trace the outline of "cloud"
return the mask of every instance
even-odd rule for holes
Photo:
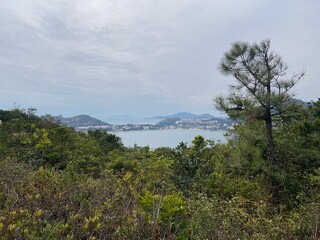
[[[126,113],[120,111],[129,111],[144,115],[166,112],[170,109],[174,111],[184,110],[197,112],[210,111],[212,106],[211,98],[216,94],[227,91],[227,87],[233,80],[221,76],[217,68],[221,56],[229,47],[231,42],[238,40],[258,41],[264,38],[271,38],[276,50],[285,56],[293,70],[308,69],[307,82],[299,85],[303,91],[300,97],[307,97],[314,93],[315,86],[320,87],[317,80],[319,60],[316,54],[319,50],[319,17],[315,10],[319,8],[319,3],[314,0],[307,4],[297,1],[285,1],[272,4],[265,0],[222,1],[166,0],[141,0],[137,1],[121,0],[113,1],[95,0],[90,1],[78,0],[50,0],[46,1],[34,0],[3,0],[0,9],[0,73],[2,107],[9,107],[17,101],[24,105],[40,106],[47,112],[55,111],[70,112],[77,110],[88,113],[104,111]]]

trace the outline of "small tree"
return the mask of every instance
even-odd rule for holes
[[[292,108],[292,104],[291,100],[293,95],[290,91],[303,76],[304,72],[287,77],[287,66],[283,61],[281,56],[270,48],[270,40],[264,40],[259,43],[250,44],[246,42],[235,42],[232,46],[230,50],[226,52],[220,63],[220,70],[223,74],[233,76],[236,80],[236,84],[231,86],[229,95],[225,97],[221,96],[215,99],[216,107],[221,110],[225,111],[230,117],[247,121],[263,120],[265,124],[266,136],[268,151],[268,162],[271,167],[277,165],[277,160],[275,154],[275,149],[273,137],[273,122],[274,116],[284,117]],[[279,200],[279,190],[276,184],[272,184],[273,190],[273,199],[276,204]]]

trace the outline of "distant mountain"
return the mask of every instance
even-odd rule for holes
[[[169,126],[175,125],[177,121],[182,120],[179,118],[167,118],[163,120],[155,124],[155,125],[160,127]]]
[[[172,118],[187,119],[208,119],[215,118],[212,115],[208,114],[204,114],[198,115],[186,112],[180,112],[171,115],[161,116],[156,116],[151,118],[154,119],[168,119]]]
[[[303,106],[305,109],[308,105],[308,103],[303,101],[303,100],[298,99],[294,98],[293,98],[289,101],[292,103],[299,106]]]
[[[72,127],[79,127],[98,126],[111,126],[111,125],[107,123],[92,117],[88,115],[80,115],[76,116],[67,118],[64,118],[60,116],[58,117],[54,117],[56,121],[57,121],[62,124],[65,125]]]

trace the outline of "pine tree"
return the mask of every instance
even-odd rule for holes
[[[279,116],[283,119],[292,109],[291,99],[293,95],[290,91],[304,75],[304,72],[287,77],[287,66],[280,55],[274,51],[270,49],[270,40],[264,40],[259,43],[235,42],[229,51],[225,53],[220,64],[220,70],[223,75],[232,75],[235,79],[235,85],[230,86],[230,91],[228,96],[220,96],[215,99],[216,107],[221,110],[225,111],[230,117],[247,121],[263,120],[265,124],[266,138],[268,149],[268,163],[271,168],[276,167],[277,163],[275,152],[275,146],[273,136],[274,117]],[[271,179],[272,186],[273,200],[275,204],[279,204],[279,186]]]

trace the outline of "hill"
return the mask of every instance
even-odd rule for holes
[[[77,115],[77,116],[66,118],[60,116],[55,118],[58,122],[64,125],[72,127],[79,127],[98,126],[111,126],[111,124],[104,122],[98,119],[92,117],[88,115]]]
[[[304,108],[308,107],[309,103],[308,105],[308,102],[306,102],[300,99],[292,98],[291,100],[290,98],[290,103],[300,106],[303,106]]]
[[[175,125],[177,121],[182,120],[179,118],[166,118],[166,119],[159,121],[161,122],[156,123],[156,126],[164,127],[167,126]]]

